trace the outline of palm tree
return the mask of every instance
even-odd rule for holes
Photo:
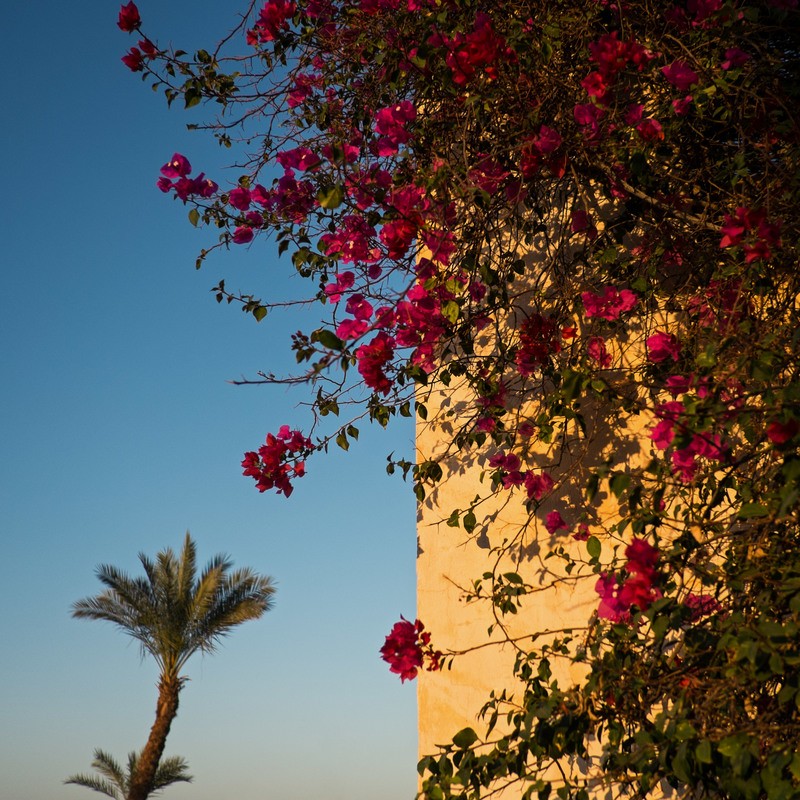
[[[131,751],[128,756],[127,770],[123,770],[119,763],[111,755],[100,749],[95,749],[91,767],[103,777],[83,774],[74,775],[63,782],[67,784],[76,784],[93,790],[117,800],[127,800],[132,778],[136,771],[140,754]],[[187,773],[188,765],[184,758],[179,756],[173,756],[162,760],[158,767],[150,794],[154,794],[173,783],[182,782],[191,782],[194,778]]]
[[[156,717],[146,744],[138,758],[129,783],[126,800],[145,800],[155,788],[157,772],[171,725],[178,711],[179,693],[186,680],[180,671],[195,652],[213,653],[220,639],[236,626],[248,620],[260,618],[271,606],[275,589],[270,577],[256,575],[249,567],[230,572],[232,563],[227,556],[218,555],[211,559],[200,576],[196,579],[196,549],[188,531],[179,558],[170,548],[158,553],[154,561],[140,553],[139,557],[146,576],[132,578],[112,565],[101,565],[97,570],[98,578],[107,588],[100,594],[76,602],[73,606],[74,617],[111,621],[140,643],[143,655],[149,652],[160,668]]]

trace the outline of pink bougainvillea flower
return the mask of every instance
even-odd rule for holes
[[[693,85],[699,83],[699,75],[693,70],[683,61],[676,61],[671,64],[660,69],[662,73],[668,81],[680,91],[685,92]]]
[[[781,222],[769,222],[763,209],[749,209],[745,207],[737,207],[734,214],[725,214],[724,223],[721,227],[722,237],[720,241],[720,247],[725,248],[742,244],[746,263],[771,257],[773,248],[781,247]],[[748,240],[743,244],[743,239],[747,234]]]
[[[551,356],[561,351],[558,327],[554,320],[537,313],[533,313],[521,324],[519,332],[520,340],[515,360],[517,368],[521,375],[527,376],[532,374],[549,360]]]
[[[635,536],[626,548],[625,555],[628,562],[626,566],[628,571],[643,574],[650,574],[653,569],[656,565],[659,559],[659,550],[644,539]]]
[[[646,341],[648,359],[654,363],[659,363],[664,361],[669,358],[675,361],[678,360],[680,352],[680,345],[676,337],[672,334],[664,332],[658,332],[650,336]]]
[[[685,412],[685,406],[680,401],[671,401],[660,405],[655,410],[655,416],[661,420],[652,428],[650,436],[655,446],[662,450],[667,448],[672,442],[675,436],[675,427],[679,420],[681,415]]]
[[[307,171],[318,167],[321,163],[320,157],[309,148],[305,146],[300,146],[290,150],[284,151],[277,154],[276,158],[280,165],[286,169],[296,169],[300,171]]]
[[[691,376],[677,375],[670,375],[665,382],[665,387],[670,394],[674,397],[689,392],[691,385]]]
[[[289,20],[293,17],[296,8],[294,2],[287,2],[287,0],[268,0],[261,11],[253,29],[247,32],[247,43],[252,46],[262,43],[267,43],[274,40],[280,33],[288,28]]]
[[[599,317],[608,321],[613,321],[619,318],[622,313],[632,310],[638,304],[638,297],[635,293],[628,289],[619,290],[612,286],[605,286],[602,295],[586,291],[581,294],[587,318]]]
[[[797,419],[791,418],[786,422],[782,422],[778,420],[774,420],[769,423],[766,430],[767,437],[774,445],[781,446],[794,439],[800,429],[800,424]]]
[[[336,282],[325,285],[324,291],[328,298],[333,302],[338,302],[341,298],[343,293],[352,287],[355,281],[355,276],[353,272],[349,271],[335,274]]]
[[[585,523],[579,523],[576,529],[572,534],[573,538],[577,541],[587,541],[590,536],[590,531],[588,525]]]
[[[619,589],[618,594],[618,600],[624,607],[628,609],[633,606],[637,606],[640,610],[645,611],[660,596],[660,592],[653,587],[651,579],[648,575],[639,573],[634,573],[627,578]]]
[[[757,260],[768,259],[771,255],[771,251],[767,243],[762,240],[758,240],[750,244],[743,245],[743,250],[745,254],[745,263],[749,264]]]
[[[751,56],[737,47],[726,49],[724,56],[724,60],[720,63],[723,70],[728,70],[741,66],[750,60]]]
[[[294,84],[292,88],[287,94],[288,104],[290,108],[294,108],[300,105],[315,92],[313,89],[321,85],[321,75],[314,73],[302,73],[296,76]]]
[[[264,207],[269,207],[272,203],[272,197],[270,192],[261,184],[256,184],[250,191],[250,196],[251,202],[256,203]]]
[[[534,435],[535,430],[533,425],[529,422],[524,422],[519,426],[518,431],[519,435],[525,438],[529,438]]]
[[[245,244],[253,240],[254,234],[253,229],[249,226],[238,226],[234,231],[232,238],[233,242],[237,244]]]
[[[375,229],[370,226],[363,215],[348,214],[341,218],[339,227],[335,232],[324,234],[320,239],[320,243],[327,255],[335,255],[344,263],[368,263],[378,261],[381,252],[373,245],[376,235]]]
[[[699,594],[689,593],[683,605],[690,611],[690,621],[695,622],[702,618],[715,613],[721,610],[721,605],[712,595],[706,594]]]
[[[450,69],[453,82],[458,86],[464,86],[473,79],[478,71],[482,70],[489,80],[497,79],[499,63],[514,55],[507,50],[505,40],[493,30],[491,18],[484,12],[479,12],[476,16],[473,30],[465,34],[458,32],[453,39],[436,34],[428,39],[428,44],[446,48],[447,52],[445,62]]]
[[[672,101],[672,106],[674,111],[677,116],[683,116],[687,114],[693,100],[693,95],[687,95],[682,98],[677,98]]]
[[[379,237],[381,241],[386,247],[389,258],[396,259],[401,258],[406,254],[418,232],[418,226],[414,220],[404,219],[399,219],[385,222],[380,232]]]
[[[412,623],[401,616],[400,622],[395,623],[380,650],[381,658],[389,664],[391,672],[400,676],[402,682],[415,678],[423,666],[429,671],[434,671],[440,668],[442,653],[431,646],[431,637],[419,619]]]
[[[191,167],[190,163],[186,157],[176,152],[172,157],[160,170],[161,174],[167,178],[172,179],[188,176],[191,171]]]
[[[381,656],[390,666],[390,671],[400,676],[402,682],[415,678],[423,663],[423,657],[421,649],[417,643],[417,631],[414,623],[402,618],[399,622],[395,623],[391,631],[386,637],[384,645],[380,649]]]
[[[392,382],[386,374],[385,367],[391,360],[394,354],[395,340],[385,332],[381,331],[367,344],[362,345],[356,351],[358,370],[367,386],[377,392],[388,394],[392,386]]]
[[[125,5],[121,6],[117,24],[120,29],[125,32],[132,32],[138,29],[141,25],[141,20],[139,11],[135,3],[131,1]]]
[[[132,72],[142,71],[144,68],[143,55],[138,48],[132,47],[128,53],[120,59]]]
[[[629,105],[625,112],[624,120],[627,125],[635,125],[641,121],[643,117],[644,105],[639,103],[635,103]]]
[[[229,192],[229,204],[240,211],[246,211],[249,209],[251,202],[251,195],[248,189],[242,187],[238,187]]]
[[[375,131],[380,137],[378,144],[379,151],[378,155],[387,156],[397,152],[400,145],[408,142],[412,135],[406,130],[406,126],[415,120],[417,114],[416,109],[411,101],[405,100],[397,104],[379,109],[375,116]]]
[[[593,71],[581,80],[581,85],[586,91],[589,96],[595,98],[602,103],[607,97],[609,93],[609,84],[606,77],[600,71]]]
[[[584,135],[589,139],[594,139],[599,132],[599,124],[604,112],[599,106],[590,103],[588,104],[579,104],[575,105],[573,112],[576,122],[584,127]]]
[[[555,483],[552,477],[548,473],[543,471],[539,473],[528,471],[525,476],[524,482],[527,493],[529,499],[539,501],[553,489]]]
[[[599,72],[612,78],[629,65],[635,66],[638,71],[642,71],[647,64],[654,56],[650,51],[634,40],[619,41],[617,31],[602,35],[598,40],[589,44],[589,49],[592,61],[597,64]]]
[[[368,302],[362,294],[356,293],[350,295],[345,306],[347,313],[351,314],[355,319],[364,321],[368,320],[372,317],[374,310],[372,304]]]
[[[336,336],[344,341],[356,339],[365,334],[370,328],[369,324],[365,321],[352,319],[345,319],[336,327]]]
[[[551,535],[555,535],[558,530],[569,530],[569,526],[558,511],[552,511],[547,516],[545,522],[545,527]]]
[[[519,470],[521,463],[518,455],[512,453],[506,454],[501,452],[496,454],[489,459],[489,466],[509,471],[514,471]]]
[[[733,215],[725,214],[724,219],[724,223],[720,229],[723,235],[720,244],[720,248],[725,248],[738,245],[746,232],[751,226],[750,213],[748,209],[744,207],[737,207]]]
[[[447,266],[456,248],[455,239],[453,231],[439,228],[431,228],[422,230],[422,238],[425,245],[431,252],[432,259]]]
[[[664,137],[663,129],[660,123],[655,118],[647,118],[636,124],[636,130],[642,139],[647,142],[662,141]]]
[[[279,216],[285,219],[296,223],[304,221],[316,203],[314,186],[307,180],[297,181],[292,170],[286,170],[283,177],[278,180],[277,187],[270,195],[269,207],[272,207]]]
[[[592,221],[591,216],[584,209],[574,209],[571,213],[571,231],[574,233],[584,233],[591,242],[599,235],[597,229]]]
[[[264,217],[262,213],[254,210],[255,211],[248,211],[244,216],[248,224],[255,229],[261,229],[264,225]]]
[[[520,168],[523,178],[530,179],[535,175],[544,163],[555,175],[560,176],[565,168],[566,160],[566,155],[555,155],[556,151],[562,146],[563,140],[560,134],[554,129],[542,124],[536,136],[526,137],[521,150],[520,163]]]
[[[291,495],[293,488],[291,480],[296,477],[302,477],[305,473],[305,464],[301,456],[314,448],[311,441],[298,430],[291,430],[287,424],[279,429],[278,435],[267,434],[265,443],[256,451],[246,453],[242,462],[243,474],[256,479],[256,488],[261,492],[275,488],[278,494]]]
[[[607,368],[612,364],[612,359],[606,347],[605,340],[599,336],[595,336],[588,339],[586,349],[588,356],[602,368]]]
[[[474,186],[491,195],[497,192],[500,187],[509,174],[495,159],[486,156],[481,158],[478,164],[469,171],[468,176],[470,181]]]
[[[661,594],[656,585],[658,578],[657,566],[660,554],[658,550],[643,539],[635,537],[625,550],[626,560],[625,569],[628,574],[623,578],[613,573],[602,573],[595,586],[595,590],[601,598],[597,616],[615,622],[625,621],[629,619],[632,605],[645,612]]]
[[[210,179],[206,178],[204,173],[200,173],[197,177],[191,180],[191,185],[189,194],[196,195],[205,198],[212,197],[217,191],[219,187],[215,182]]]
[[[138,46],[142,51],[145,56],[152,57],[158,52],[155,44],[145,37],[137,42]]]
[[[621,602],[618,596],[619,585],[617,576],[613,573],[603,572],[595,585],[595,591],[601,598],[597,613],[599,618],[608,620],[612,622],[621,622],[628,618],[629,614],[628,608]]]
[[[556,130],[545,125],[542,125],[538,134],[533,141],[533,145],[541,154],[550,154],[559,148],[563,141],[561,136]]]

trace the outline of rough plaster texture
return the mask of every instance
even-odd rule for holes
[[[567,432],[568,455],[556,464],[547,444],[531,445],[527,461],[547,469],[557,481],[556,489],[533,516],[525,509],[523,488],[491,494],[488,478],[480,479],[487,466],[468,452],[447,453],[446,448],[454,428],[467,422],[471,407],[467,388],[452,386],[435,388],[424,398],[430,421],[417,423],[418,462],[436,457],[445,472],[442,480],[418,507],[417,614],[431,632],[437,649],[460,652],[449,671],[420,674],[418,686],[419,756],[434,754],[439,744],[449,743],[456,732],[469,725],[481,733],[484,728],[477,715],[493,690],[515,692],[512,675],[516,647],[503,639],[529,636],[533,633],[583,627],[598,605],[594,575],[587,570],[579,578],[559,571],[560,560],[543,558],[555,544],[573,550],[586,547],[563,533],[557,539],[549,535],[542,524],[548,511],[559,509],[567,520],[583,514],[592,532],[608,531],[619,515],[616,499],[601,490],[587,516],[582,475],[587,465],[612,456],[617,468],[635,469],[647,459],[651,447],[647,431],[652,419],[644,414],[616,420],[625,434],[621,439],[594,423],[591,409],[584,409],[589,431],[588,438]],[[464,589],[486,571],[516,571],[537,588],[517,614],[503,619],[507,635],[500,633],[490,602],[464,602]],[[444,523],[454,509],[467,510],[478,495],[487,498],[476,510],[478,524],[471,535],[461,527],[449,527]],[[579,678],[574,665],[553,661],[554,675],[563,686]],[[520,796],[525,788],[515,784],[502,793],[504,800]],[[604,535],[604,547],[611,548],[616,542]],[[494,549],[505,543],[507,552],[501,555]],[[521,638],[518,644],[523,647],[531,641]],[[522,419],[527,409],[517,409]]]

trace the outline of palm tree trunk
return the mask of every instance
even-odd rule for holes
[[[127,800],[146,800],[153,790],[154,781],[172,722],[177,714],[179,702],[179,694],[182,687],[182,680],[176,676],[162,675],[159,684],[159,693],[155,721],[151,729],[148,740],[138,760],[135,772],[131,779]]]

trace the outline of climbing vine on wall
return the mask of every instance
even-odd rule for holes
[[[451,450],[485,462],[485,497],[504,496],[528,518],[515,545],[535,536],[570,574],[594,582],[597,607],[582,629],[517,644],[517,692],[487,699],[484,730],[455,731],[452,744],[420,762],[425,798],[479,797],[512,782],[530,797],[649,796],[669,784],[685,796],[779,800],[800,795],[800,535],[800,388],[799,371],[800,21],[796,0],[536,1],[482,3],[475,0],[271,0],[247,7],[220,46],[191,54],[161,47],[132,2],[121,8],[118,26],[139,39],[122,60],[176,105],[206,105],[209,131],[245,165],[237,184],[221,186],[176,152],[161,169],[157,188],[187,206],[191,223],[210,232],[197,266],[215,250],[275,240],[307,282],[309,295],[324,306],[326,324],[293,337],[299,379],[308,383],[314,410],[305,431],[281,427],[244,456],[243,471],[260,489],[290,495],[309,458],[334,443],[346,449],[366,420],[386,427],[397,415],[427,420],[430,388],[456,386],[470,398],[468,410],[452,420]],[[447,661],[421,623],[400,620],[381,651],[403,680]],[[494,603],[500,626],[534,588],[520,573],[463,576],[473,596]],[[424,500],[445,473],[435,459],[388,464],[411,479],[418,499]],[[270,299],[230,292],[222,280],[215,295],[260,321],[271,312]],[[470,507],[443,510],[445,523],[474,536],[484,520],[481,497]],[[582,681],[564,686],[550,673],[555,659],[584,665]],[[563,469],[573,451],[604,438],[577,471]],[[596,509],[610,497],[619,507],[611,524]]]

